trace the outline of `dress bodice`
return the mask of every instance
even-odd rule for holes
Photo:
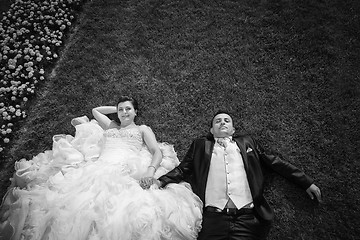
[[[104,133],[104,140],[105,140],[102,153],[101,155],[107,154],[116,155],[124,155],[130,152],[136,153],[142,149],[143,145],[143,141],[142,134],[139,127],[132,128],[121,128],[119,129],[115,128],[107,129]]]
[[[140,131],[139,127],[134,127],[132,128],[119,128],[121,129],[115,128],[107,129],[104,133],[106,137],[115,138],[131,138],[139,140],[141,143],[142,141],[142,135]]]
[[[140,145],[140,147],[143,143],[142,134],[139,127],[136,127],[132,128],[119,128],[121,129],[114,128],[108,129],[104,132],[105,138],[109,139],[110,138],[122,139],[122,140],[130,142],[136,145]]]

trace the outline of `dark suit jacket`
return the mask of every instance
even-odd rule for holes
[[[254,207],[259,216],[265,220],[272,220],[274,215],[272,210],[263,195],[264,185],[264,177],[262,167],[267,166],[286,178],[297,184],[304,189],[307,189],[314,181],[293,165],[280,159],[279,157],[265,153],[264,149],[250,136],[240,136],[238,137],[233,137],[239,148],[242,156],[247,177],[253,199]],[[205,192],[212,153],[215,141],[211,135],[206,137],[198,138],[193,141],[186,155],[183,160],[176,168],[159,178],[162,187],[170,183],[177,183],[185,181],[190,183],[195,194],[197,194],[204,203],[205,201]]]

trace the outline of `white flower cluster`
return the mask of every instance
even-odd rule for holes
[[[0,145],[0,152],[2,152],[10,142],[13,131],[14,125],[17,121],[26,117],[26,103],[30,97],[34,95],[38,83],[45,80],[46,72],[51,68],[58,57],[59,50],[63,43],[70,26],[74,22],[76,14],[85,0],[16,0],[4,14],[0,24],[0,134],[1,138]]]

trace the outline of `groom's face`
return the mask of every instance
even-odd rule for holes
[[[233,135],[235,131],[234,126],[233,128],[233,123],[232,119],[229,115],[224,113],[220,113],[214,117],[212,124],[212,128],[210,130],[211,134],[212,133],[215,138],[222,137],[228,137]]]

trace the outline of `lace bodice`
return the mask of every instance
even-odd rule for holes
[[[102,157],[104,154],[113,156],[119,157],[119,155],[125,156],[130,153],[137,153],[141,150],[144,145],[141,130],[140,132],[140,127],[136,127],[132,128],[120,128],[122,129],[113,128],[109,129],[104,132],[104,140],[105,140],[102,153]]]
[[[125,138],[129,139],[136,140],[142,143],[142,135],[138,126],[133,128],[119,128],[121,129],[113,128],[109,129],[104,132],[105,137],[110,138]]]

